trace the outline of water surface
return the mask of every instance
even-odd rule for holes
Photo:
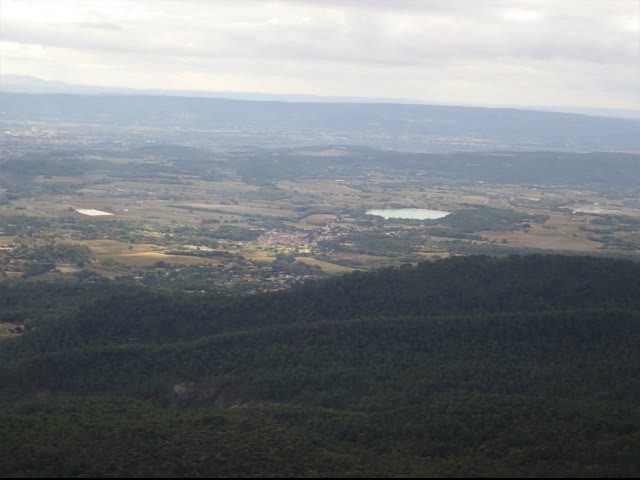
[[[401,209],[374,209],[366,211],[366,214],[378,216],[388,219],[407,219],[428,220],[439,219],[448,216],[451,212],[427,209],[409,208],[403,208]]]

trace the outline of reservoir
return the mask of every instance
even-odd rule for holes
[[[451,212],[440,211],[436,210],[411,208],[404,208],[400,209],[374,209],[366,211],[366,214],[378,216],[388,219],[405,219],[428,220],[439,219],[448,216]]]
[[[83,215],[92,216],[113,216],[113,214],[111,213],[93,209],[76,209],[76,213],[77,212]]]

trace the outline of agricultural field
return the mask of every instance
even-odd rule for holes
[[[533,179],[529,182],[516,181],[521,175],[513,170],[495,169],[492,161],[516,163],[520,155],[474,157],[418,158],[414,155],[348,147],[305,148],[272,150],[220,151],[174,145],[63,148],[58,145],[38,144],[4,156],[0,169],[0,281],[84,278],[93,280],[112,279],[197,290],[215,290],[249,292],[282,289],[311,278],[422,262],[454,255],[479,254],[501,255],[554,252],[640,258],[640,205],[629,200],[638,196],[634,186],[624,185],[618,188],[589,183],[549,183]],[[370,209],[427,209],[451,213],[438,220],[389,219],[367,214]],[[493,177],[485,181],[473,166],[485,162]],[[135,134],[144,138],[149,132],[143,129]]]
[[[7,338],[11,338],[20,335],[22,327],[20,326],[8,323],[0,323],[0,340]]]
[[[320,267],[324,271],[331,274],[349,273],[355,270],[354,269],[327,262],[326,262],[309,257],[297,257],[295,261],[308,265],[314,265]]]

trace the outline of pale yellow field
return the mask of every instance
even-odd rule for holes
[[[297,214],[293,210],[258,207],[238,205],[206,204],[208,203],[188,203],[184,204],[178,204],[179,206],[213,210],[240,215],[257,215],[287,218],[295,218]]]
[[[0,339],[8,338],[17,336],[18,335],[10,332],[9,333],[10,326],[6,324],[0,323]]]
[[[564,214],[553,212],[543,212],[549,215],[549,219],[544,225],[532,223],[529,232],[479,232],[480,235],[489,240],[501,242],[506,239],[508,246],[526,248],[568,250],[587,252],[599,251],[603,244],[586,238],[590,235],[580,230],[580,226],[587,225],[589,221],[589,217],[576,217],[572,218]]]
[[[347,260],[356,263],[358,268],[370,269],[373,268],[382,268],[396,264],[397,262],[393,259],[389,257],[352,253],[336,253],[338,252],[332,254],[332,258],[339,260]]]
[[[249,260],[259,262],[265,262],[272,263],[275,259],[275,255],[270,255],[266,252],[262,251],[256,251],[250,250],[252,251],[247,251],[242,253],[243,257]]]
[[[77,244],[86,246],[90,249],[92,254],[97,256],[114,255],[151,252],[158,252],[164,250],[160,246],[149,244],[130,244],[125,242],[121,242],[113,240],[108,240],[91,240],[72,242]],[[129,251],[129,246],[133,247],[133,250]]]
[[[324,271],[331,274],[349,273],[354,271],[356,269],[339,265],[318,260],[313,258],[307,257],[296,257],[296,261],[309,265],[315,265],[320,267]]]
[[[151,244],[131,244],[110,240],[92,240],[90,241],[80,241],[74,243],[87,246],[98,260],[103,261],[111,259],[128,266],[141,267],[152,267],[159,261],[163,261],[172,264],[189,265],[220,264],[220,259],[207,258],[185,255],[168,255],[164,253],[165,249],[159,246]],[[131,245],[132,250],[128,250]]]
[[[76,273],[81,271],[81,269],[68,265],[56,265],[56,269],[62,273],[65,274],[71,274]]]
[[[109,257],[119,262],[129,266],[142,267],[153,267],[157,262],[161,261],[172,264],[185,265],[196,265],[217,264],[221,262],[216,259],[182,255],[168,255],[158,252],[142,252],[138,253],[134,253],[120,254]]]
[[[386,261],[391,259],[389,257],[372,255],[353,253],[337,253],[333,255],[337,258],[354,260],[362,263],[375,262],[381,262]]]
[[[418,255],[428,260],[436,260],[440,258],[447,258],[452,255],[447,252],[419,252]]]
[[[325,227],[322,225],[316,225],[307,223],[299,222],[288,222],[288,225],[290,225],[300,230],[310,231],[323,229]]]
[[[513,247],[556,250],[568,250],[588,252],[599,250],[602,244],[583,238],[574,238],[570,236],[564,236],[555,231],[556,235],[548,234],[537,234],[517,232],[478,232],[482,237],[500,242],[504,239],[507,241],[509,246]]]

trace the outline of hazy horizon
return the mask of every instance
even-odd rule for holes
[[[523,105],[501,105],[448,103],[435,101],[431,102],[405,98],[393,98],[371,97],[314,95],[292,92],[279,94],[268,92],[188,90],[174,90],[113,87],[102,85],[77,84],[22,75],[0,74],[0,92],[15,93],[50,94],[95,95],[151,95],[187,97],[215,98],[248,101],[268,101],[298,103],[364,103],[451,106],[456,106],[478,108],[498,108],[565,113],[574,113],[593,116],[633,119],[640,119],[640,109],[620,109],[567,107],[560,105],[543,105],[539,106]]]
[[[508,1],[356,2],[278,1],[274,2],[124,1],[4,0],[0,2],[0,75],[21,75],[78,85],[151,90],[244,93],[377,99],[406,102],[495,107],[630,110],[640,110],[640,0],[621,0],[606,2],[564,0],[555,2]]]

